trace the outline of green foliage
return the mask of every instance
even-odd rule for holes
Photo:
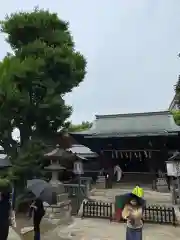
[[[175,98],[177,105],[179,105],[180,107],[180,75],[178,79],[178,80],[175,86],[175,96],[176,94]]]
[[[6,40],[11,46],[13,53],[6,56],[0,64],[0,145],[3,146],[4,150],[11,158],[15,166],[11,172],[16,176],[25,178],[33,171],[39,171],[39,166],[37,166],[39,160],[35,159],[36,152],[41,151],[32,149],[35,144],[30,142],[34,139],[38,139],[42,141],[46,139],[53,139],[56,135],[59,128],[63,127],[67,119],[71,114],[72,108],[66,105],[64,99],[64,95],[76,87],[83,81],[85,74],[86,61],[82,55],[76,51],[72,37],[69,31],[69,27],[68,23],[59,19],[57,14],[36,8],[31,12],[21,12],[12,14],[3,21],[1,21],[1,30],[7,36]],[[12,137],[12,132],[14,128],[18,128],[20,132],[20,143],[17,143]]]
[[[180,126],[180,110],[176,110],[172,111],[173,116],[176,124]]]
[[[14,166],[9,172],[9,177],[11,180],[15,180],[22,183],[23,184],[21,185],[26,184],[26,180],[31,179],[32,176],[41,177],[45,174],[44,173],[43,168],[45,163],[44,160],[43,156],[46,146],[40,141],[31,140],[26,143],[20,150],[17,159],[14,160]]]
[[[87,130],[91,128],[92,126],[92,122],[84,121],[80,124],[76,124],[78,125],[72,124],[70,124],[68,130],[70,132],[78,132]]]
[[[10,190],[11,185],[10,181],[6,178],[0,178],[0,190]]]

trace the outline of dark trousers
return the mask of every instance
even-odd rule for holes
[[[34,240],[40,240],[40,225],[42,217],[34,217],[33,221],[34,227]]]
[[[7,240],[8,239],[9,229],[9,222],[5,223],[0,223],[0,239],[3,240]]]
[[[126,240],[142,240],[142,228],[136,229],[134,229],[127,227],[126,232]]]

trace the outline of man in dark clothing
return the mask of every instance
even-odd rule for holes
[[[11,205],[10,202],[10,193],[6,192],[8,193],[3,192],[5,193],[0,192],[0,239],[3,240],[7,240],[9,232],[10,218]]]
[[[31,216],[33,213],[33,217],[34,233],[34,240],[40,240],[40,224],[43,217],[45,213],[44,207],[42,202],[41,199],[37,198],[32,204],[30,208],[30,212]]]

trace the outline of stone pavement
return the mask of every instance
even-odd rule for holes
[[[55,227],[55,229],[48,232],[42,237],[42,240],[47,240],[51,239],[56,240],[70,240],[68,239],[77,240],[111,240],[121,240],[125,239],[125,225],[121,223],[117,223],[113,222],[111,223],[107,220],[89,219],[85,219],[75,218],[73,224],[64,226],[59,226]],[[175,240],[180,239],[177,235],[180,235],[180,227],[175,227],[171,226],[154,224],[154,225],[149,224],[145,224],[143,234],[143,240],[169,240],[171,239]],[[93,189],[90,199],[91,198],[98,200],[105,201],[114,202],[115,196],[121,194],[127,193],[132,190],[129,188],[118,188],[114,189]],[[170,193],[162,193],[153,191],[150,189],[145,189],[145,198],[149,204],[154,204],[171,205],[171,197]],[[8,240],[21,240],[11,229]]]
[[[63,239],[82,240],[121,240],[125,239],[125,234],[126,228],[125,224],[119,223],[109,222],[108,220],[96,219],[85,219],[75,218],[74,223],[68,226],[61,227],[57,227],[54,232],[54,235],[48,235],[49,239],[53,236],[53,240]],[[147,224],[144,226],[143,235],[143,240],[179,240],[180,228],[178,227],[154,224],[155,225]]]
[[[111,222],[107,220],[97,219],[85,219],[75,218],[71,225],[64,226],[60,226],[56,227],[53,231],[50,231],[42,237],[42,240],[47,240],[51,239],[56,240],[121,240],[125,239],[126,226],[122,223]],[[154,224],[155,225],[149,224],[145,224],[143,232],[143,240],[179,240],[180,231],[180,227],[175,227],[171,226]],[[21,240],[11,228],[8,240]]]
[[[128,187],[126,188],[122,188],[104,189],[96,189],[94,188],[91,192],[91,196],[89,197],[98,200],[113,202],[114,202],[116,194],[117,195],[119,195],[127,193],[132,191],[132,188]],[[172,205],[171,198],[171,194],[169,193],[163,193],[144,188],[144,198],[146,199],[147,203],[154,204],[168,205]]]
[[[11,228],[10,227],[8,238],[8,240],[21,240],[21,239],[17,233]]]

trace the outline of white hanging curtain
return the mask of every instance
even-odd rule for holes
[[[121,180],[122,176],[122,171],[119,165],[116,165],[114,168],[114,176],[117,172],[117,182],[119,182]]]
[[[119,156],[118,155],[118,151],[116,149],[115,154],[117,159]]]

